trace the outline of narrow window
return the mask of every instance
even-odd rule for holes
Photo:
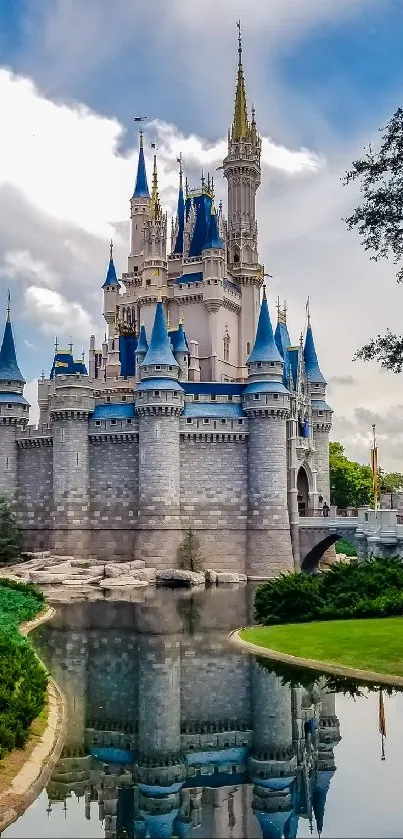
[[[79,466],[79,454],[77,451],[76,456],[76,465]]]
[[[250,352],[250,342],[247,342],[246,347],[246,352],[249,356]]]

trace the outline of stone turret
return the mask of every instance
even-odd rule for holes
[[[148,212],[145,219],[144,236],[144,258],[142,274],[142,284],[147,290],[147,298],[150,294],[150,286],[167,288],[167,214],[162,211],[159,194],[156,154],[154,155],[152,192]]]
[[[147,560],[147,564],[162,568],[175,566],[177,549],[181,539],[180,526],[180,470],[179,447],[179,417],[183,410],[184,392],[178,381],[179,365],[172,352],[169,340],[163,306],[160,300],[156,308],[155,317],[148,351],[140,367],[141,380],[135,392],[136,411],[139,418],[139,499],[137,557]]]
[[[28,423],[29,409],[29,404],[23,395],[25,381],[18,365],[10,314],[10,297],[9,295],[6,321],[0,353],[0,489],[6,492],[12,499],[17,496],[18,476],[16,434],[24,429]]]
[[[141,366],[147,353],[149,348],[146,335],[145,325],[143,323],[140,328],[139,338],[135,352],[136,366],[136,382],[140,382],[141,378]]]
[[[223,162],[223,173],[228,182],[228,220],[227,239],[228,263],[234,281],[241,287],[242,299],[239,358],[240,376],[246,376],[245,365],[255,333],[259,298],[264,273],[258,259],[256,209],[256,192],[260,184],[261,176],[261,139],[257,132],[254,109],[252,109],[252,117],[249,121],[246,98],[242,54],[241,32],[239,30],[237,80],[233,121],[228,136],[228,153]]]
[[[111,240],[110,247],[110,257],[106,277],[102,287],[104,292],[104,310],[103,314],[108,327],[108,332],[109,338],[113,338],[115,331],[115,325],[117,304],[119,295],[120,284],[117,278],[113,257],[113,244]]]
[[[282,381],[284,363],[274,340],[266,296],[264,291],[254,347],[248,359],[248,383],[243,394],[243,408],[249,420],[248,458],[249,498],[248,521],[248,533],[249,539],[247,575],[257,579],[274,576],[280,571],[293,568],[287,497],[286,422],[290,413],[290,395]]]
[[[189,378],[189,349],[187,344],[182,321],[181,319],[179,325],[175,333],[175,337],[173,347],[174,356],[179,366],[179,381],[187,381]]]
[[[87,556],[89,551],[90,481],[88,419],[94,410],[95,404],[92,380],[86,375],[79,374],[61,375],[55,372],[51,381],[49,410],[53,440],[53,515],[52,548],[59,554],[72,554],[78,556]]]
[[[130,254],[128,260],[128,270],[129,274],[139,275],[141,270],[144,256],[144,228],[150,205],[150,196],[145,165],[142,130],[140,134],[139,154],[135,187],[130,203],[131,229],[131,245]]]
[[[311,409],[313,433],[316,455],[317,483],[317,492],[322,501],[330,504],[329,454],[329,436],[332,424],[332,408],[325,402],[327,384],[319,366],[312,329],[310,314],[308,310],[308,323],[304,347],[304,358],[306,374],[309,386],[311,399]]]

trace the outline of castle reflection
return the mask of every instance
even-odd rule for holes
[[[261,837],[296,838],[301,819],[322,832],[328,788],[335,770],[334,749],[340,738],[334,693],[328,693],[321,681],[306,686],[288,684],[248,655],[241,655],[227,644],[228,631],[251,621],[253,592],[250,587],[225,587],[189,594],[157,589],[152,599],[138,604],[104,601],[58,607],[56,618],[36,632],[36,646],[67,698],[69,713],[68,729],[64,750],[47,787],[50,813],[53,801],[64,802],[67,820],[71,795],[82,798],[87,819],[99,815],[106,837],[224,837],[257,839]]]

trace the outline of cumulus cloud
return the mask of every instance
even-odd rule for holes
[[[56,328],[66,334],[66,325],[70,336],[87,341],[89,336],[94,330],[94,326],[89,315],[79,303],[67,301],[60,293],[50,289],[36,286],[28,286],[24,294],[24,300],[26,307],[26,314],[35,318],[39,322],[44,333],[48,335],[54,335]]]
[[[60,276],[54,271],[42,260],[33,258],[29,251],[25,250],[17,250],[13,251],[7,251],[4,253],[3,262],[0,266],[0,275],[9,279],[18,279],[27,282],[34,280],[39,282],[49,288],[59,288],[61,281]]]

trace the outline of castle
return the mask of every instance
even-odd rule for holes
[[[255,196],[261,180],[261,142],[253,109],[249,119],[239,36],[237,80],[233,119],[222,169],[228,184],[227,218],[221,204],[215,209],[213,179],[203,177],[197,190],[183,185],[182,160],[179,156],[179,187],[177,211],[168,246],[167,216],[160,204],[156,155],[150,194],[141,132],[135,189],[130,200],[131,238],[127,272],[118,280],[111,251],[103,292],[107,334],[100,350],[91,336],[88,363],[56,345],[50,375],[38,381],[39,427],[28,426],[28,404],[23,395],[24,380],[17,362],[9,308],[0,355],[0,487],[16,499],[26,549],[51,549],[59,554],[143,559],[156,568],[173,567],[185,530],[197,530],[207,566],[245,573],[253,580],[299,566],[299,514],[329,503],[328,442],[333,410],[325,403],[326,383],[318,363],[309,313],[307,327],[296,346],[291,343],[286,321],[286,307],[277,306],[277,326],[273,332],[264,285],[265,269],[259,262]]]

